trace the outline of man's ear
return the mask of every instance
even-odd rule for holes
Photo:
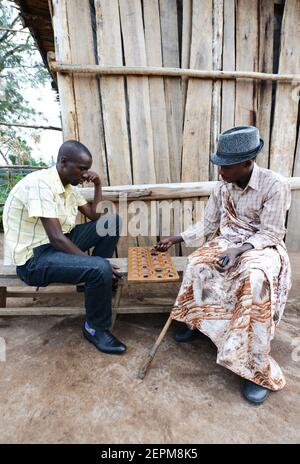
[[[65,166],[67,161],[67,159],[64,155],[62,156],[61,156],[60,160],[60,164],[63,166]]]

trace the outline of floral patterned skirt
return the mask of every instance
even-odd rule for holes
[[[272,390],[278,390],[283,388],[285,384],[285,379],[280,367],[270,355],[270,344],[275,332],[276,308],[276,301],[278,297],[278,278],[281,268],[281,256],[275,247],[269,247],[262,250],[251,250],[242,254],[238,259],[234,267],[227,271],[219,272],[215,266],[218,255],[228,248],[236,245],[221,237],[217,238],[207,243],[189,256],[188,263],[180,290],[171,314],[171,318],[185,323],[191,328],[200,330],[212,340],[218,349],[217,363],[231,370],[240,376]]]

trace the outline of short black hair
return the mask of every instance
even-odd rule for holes
[[[83,153],[87,155],[91,158],[93,157],[87,147],[80,142],[75,140],[66,140],[61,146],[58,153],[57,161],[59,161],[62,156],[67,157],[65,158],[70,159],[78,156]]]

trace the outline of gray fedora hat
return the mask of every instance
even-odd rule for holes
[[[253,126],[237,126],[220,133],[217,151],[211,155],[211,162],[217,165],[232,165],[242,163],[245,161],[255,158],[257,154],[263,147],[264,143],[259,134],[259,130]]]

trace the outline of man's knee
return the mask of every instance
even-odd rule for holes
[[[96,256],[90,256],[91,262],[89,271],[88,280],[95,282],[104,284],[109,283],[111,282],[112,278],[112,269],[111,265],[109,261],[103,258]]]
[[[258,269],[253,269],[250,273],[250,283],[251,291],[253,296],[253,300],[256,302],[262,302],[268,298],[269,298],[269,284],[265,274],[262,270]]]

